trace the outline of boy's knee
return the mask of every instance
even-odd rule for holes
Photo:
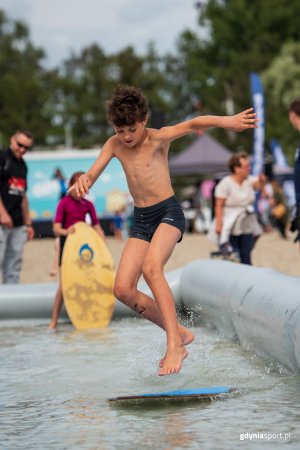
[[[139,314],[143,314],[146,308],[145,307],[142,303],[144,303],[136,299],[136,294],[137,292],[135,288],[130,288],[129,286],[121,284],[122,283],[115,283],[113,290],[114,295],[116,298]]]
[[[115,282],[113,289],[113,293],[116,298],[120,300],[122,296],[123,292],[123,290],[122,286]]]
[[[142,272],[145,279],[148,282],[161,275],[162,271],[160,266],[155,263],[151,261],[145,261],[145,262],[142,268]]]
[[[116,282],[114,285],[113,292],[115,297],[119,300],[125,302],[130,299],[131,295],[131,289],[125,284]]]

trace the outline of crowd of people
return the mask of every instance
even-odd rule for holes
[[[114,287],[115,297],[164,330],[167,338],[167,352],[160,362],[159,375],[178,373],[187,354],[186,346],[194,340],[192,332],[178,322],[172,293],[164,276],[163,270],[175,247],[182,240],[186,227],[185,216],[182,207],[174,195],[168,168],[168,150],[172,141],[186,135],[216,127],[238,132],[258,127],[256,115],[251,108],[233,116],[200,116],[175,125],[157,130],[146,127],[148,116],[148,106],[146,98],[140,89],[128,86],[118,86],[107,106],[108,121],[114,128],[115,133],[104,145],[96,161],[86,173],[77,172],[73,175],[67,192],[63,175],[57,171],[55,175],[61,186],[61,197],[54,220],[53,231],[59,239],[59,266],[65,240],[76,222],[85,220],[86,214],[90,214],[92,225],[104,239],[93,204],[84,198],[112,158],[118,158],[124,169],[129,189],[134,201],[134,220],[129,238],[126,243],[117,272]],[[250,176],[250,162],[247,153],[236,153],[229,159],[229,173],[214,186],[210,185],[213,195],[214,230],[220,253],[226,256],[237,253],[240,263],[251,264],[251,251],[261,233],[276,227],[284,239],[290,218],[290,212],[285,199],[282,187],[274,180],[267,180],[263,172],[257,177]],[[34,235],[26,192],[27,184],[27,168],[22,156],[33,146],[33,135],[27,131],[19,130],[12,135],[8,149],[0,153],[0,266],[3,276],[3,283],[18,283],[21,266],[23,247],[26,239],[33,239]],[[296,208],[294,226],[299,232],[300,226],[300,152],[298,148],[295,166],[295,186]],[[300,132],[300,99],[290,105],[289,117],[292,125]],[[62,299],[61,283],[59,285],[55,300],[50,328],[55,328]],[[119,210],[112,225],[115,236],[122,239],[122,228],[123,218]],[[155,300],[139,291],[137,283],[142,275],[151,290]]]
[[[236,153],[229,159],[228,168],[230,173],[220,178],[205,180],[200,183],[191,197],[182,202],[184,212],[189,223],[190,230],[208,233],[208,237],[216,243],[217,249],[211,256],[237,261],[246,264],[251,264],[251,253],[258,238],[264,232],[269,232],[275,229],[283,239],[287,239],[289,231],[296,233],[295,242],[300,241],[300,147],[298,147],[295,155],[294,186],[292,200],[289,196],[290,192],[284,188],[287,181],[273,177],[267,178],[262,172],[257,178],[250,175],[251,166],[249,156],[245,153]],[[300,100],[296,100],[291,103],[289,113],[290,122],[296,130],[300,132]],[[189,213],[193,209],[193,216]],[[209,218],[207,227],[207,215]]]
[[[192,197],[183,201],[182,206],[191,232],[208,233],[208,237],[216,243],[218,250],[211,255],[215,257],[219,257],[233,260],[237,259],[241,263],[251,264],[251,250],[259,236],[264,232],[277,231],[283,239],[287,239],[289,229],[293,232],[292,222],[295,208],[289,206],[289,202],[284,190],[284,186],[278,181],[274,179],[270,180],[262,173],[259,177],[250,176],[250,163],[249,156],[244,152],[234,154],[228,163],[229,173],[221,178],[205,180],[197,187]],[[202,183],[208,184],[208,180],[210,187],[210,198],[202,197]]]

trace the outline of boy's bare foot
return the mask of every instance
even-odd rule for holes
[[[49,329],[55,329],[57,327],[57,323],[52,321],[51,321],[49,325],[48,326]]]
[[[179,332],[182,340],[182,344],[185,346],[191,343],[195,338],[194,334],[190,331],[191,330],[182,326],[180,326]]]
[[[167,351],[164,361],[163,367],[160,368],[158,375],[161,376],[175,374],[179,372],[182,366],[182,364],[183,360],[187,357],[188,353],[185,348],[183,346],[179,347],[178,347],[172,351]]]
[[[182,340],[182,344],[185,346],[191,343],[192,343],[195,338],[194,334],[187,328],[180,326],[179,332]],[[163,367],[165,362],[166,356],[166,355],[160,360],[159,367]]]
[[[53,277],[57,275],[57,270],[53,269],[49,272],[49,276]]]

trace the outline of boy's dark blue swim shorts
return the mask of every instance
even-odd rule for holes
[[[182,239],[186,226],[184,214],[178,201],[175,196],[169,198],[158,203],[144,208],[134,207],[134,223],[130,237],[145,240],[150,242],[158,226],[162,223],[166,223],[179,229],[182,235],[178,241],[179,243]]]

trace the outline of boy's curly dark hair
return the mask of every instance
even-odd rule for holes
[[[110,124],[118,127],[127,126],[131,126],[138,122],[142,122],[146,119],[148,112],[148,103],[141,89],[132,86],[120,85],[115,89],[111,100],[106,102],[106,109],[107,119]]]

